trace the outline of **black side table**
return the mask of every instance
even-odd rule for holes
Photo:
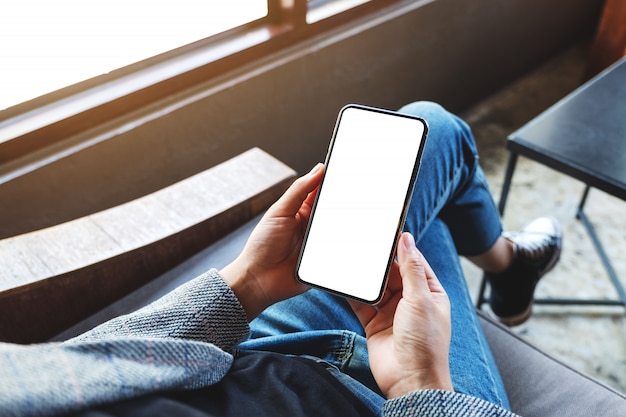
[[[626,201],[626,56],[574,91],[508,137],[507,145],[510,155],[499,205],[500,213],[504,210],[518,156],[522,155],[578,180],[586,184],[577,212],[577,217],[584,225],[618,295],[618,300],[560,299],[535,299],[536,304],[614,305],[626,307],[626,294],[596,233],[593,226],[584,212],[584,207],[590,187],[596,188]],[[486,279],[483,278],[477,303],[479,309],[485,301]]]

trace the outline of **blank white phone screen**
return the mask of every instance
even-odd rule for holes
[[[325,173],[317,198],[299,261],[297,276],[304,283],[368,303],[376,303],[382,296],[388,270],[394,258],[395,246],[404,222],[405,207],[409,203],[418,169],[426,130],[425,122],[421,119],[359,106],[350,105],[343,108],[340,114],[326,159]]]

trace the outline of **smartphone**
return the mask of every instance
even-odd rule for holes
[[[354,104],[350,104],[340,110],[325,160],[325,170],[314,204],[296,268],[296,278],[304,284],[352,299],[371,304],[379,302],[383,295],[389,270],[395,257],[396,244],[401,233],[417,176],[428,129],[426,121],[420,118],[383,109]]]

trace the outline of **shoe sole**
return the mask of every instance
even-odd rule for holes
[[[515,316],[503,317],[496,316],[499,322],[509,327],[512,327],[520,325],[527,321],[532,314],[533,301],[531,299],[531,302],[527,308],[523,312],[516,315]]]
[[[540,280],[549,272],[554,268],[560,259],[562,248],[562,232],[558,222],[554,221],[556,228],[556,233],[559,237],[557,241],[557,246],[555,254],[544,270],[540,273],[540,277],[534,284],[532,288],[532,293],[534,294],[535,289]],[[532,310],[534,302],[534,297],[528,306],[524,311],[513,316],[501,317],[496,315],[496,318],[502,323],[509,327],[517,326],[522,324],[527,321],[532,314]]]

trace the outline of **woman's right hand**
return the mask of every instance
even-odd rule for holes
[[[451,334],[450,306],[448,297],[433,271],[423,256],[416,247],[413,237],[408,233],[404,233],[400,239],[397,252],[398,258],[391,271],[386,291],[381,302],[375,306],[351,302],[352,307],[364,327],[367,336],[370,367],[376,381],[388,400],[420,389],[438,389],[453,390],[448,363],[448,356]]]

